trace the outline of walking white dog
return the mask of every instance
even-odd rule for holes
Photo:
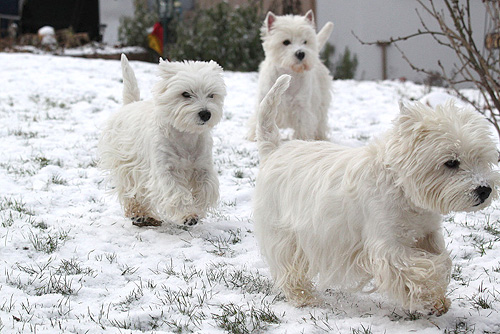
[[[276,283],[283,291],[288,299],[298,305],[309,305],[319,303],[312,282],[319,273],[319,287],[331,285],[361,290],[371,281],[375,288],[410,310],[428,310],[438,315],[448,311],[450,301],[445,297],[450,278],[451,262],[442,234],[441,215],[458,211],[475,211],[487,207],[495,196],[500,175],[491,169],[497,164],[498,154],[487,120],[473,111],[459,109],[452,103],[432,109],[419,103],[409,106],[401,105],[401,113],[394,121],[393,128],[381,138],[364,147],[350,148],[327,142],[290,141],[282,144],[275,120],[282,99],[289,85],[290,77],[285,75],[280,77],[261,103],[258,120],[257,137],[261,166],[257,179],[254,200],[255,233]]]
[[[122,65],[124,85],[123,97],[124,107],[110,118],[99,142],[100,167],[109,171],[112,185],[124,209],[126,216],[132,218],[135,225],[159,225],[163,221],[170,221],[177,224],[194,225],[205,215],[207,209],[216,205],[219,197],[219,184],[212,160],[212,148],[213,142],[210,131],[221,119],[226,90],[222,76],[222,69],[217,63],[193,61],[175,62],[160,61],[159,68],[160,81],[152,88],[153,100],[139,101],[139,91],[136,79],[126,57],[122,54]]]
[[[290,74],[293,79],[290,87],[284,95],[276,119],[277,125],[281,128],[290,128],[294,130],[293,138],[307,140],[326,140],[328,136],[328,110],[331,100],[331,88],[332,78],[329,74],[329,71],[319,58],[319,51],[326,42],[333,28],[331,21],[316,35],[314,24],[314,16],[312,11],[308,11],[305,16],[296,16],[292,15],[276,16],[270,11],[267,15],[261,33],[265,55],[265,60],[260,64],[259,75],[258,101],[256,111],[250,118],[247,139],[255,141],[256,122],[258,105],[279,76],[283,74]]]

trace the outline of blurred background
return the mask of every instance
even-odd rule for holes
[[[435,36],[423,33],[408,41],[403,39],[396,46],[391,39],[414,34],[422,30],[423,20],[429,29],[440,29],[438,21],[424,21],[431,16],[417,1],[401,0],[234,0],[1,0],[0,5],[0,26],[1,30],[0,51],[45,52],[76,56],[110,58],[117,59],[121,52],[127,53],[130,59],[156,62],[160,56],[172,60],[192,59],[197,60],[215,60],[227,70],[240,71],[256,71],[264,56],[261,46],[260,29],[266,13],[270,10],[278,14],[303,14],[310,9],[314,10],[318,31],[327,21],[332,21],[335,27],[328,43],[322,51],[322,58],[336,79],[379,80],[392,79],[405,80],[436,85],[445,85],[441,72],[453,73],[456,60],[454,51],[437,43]],[[447,11],[445,3],[462,2],[466,4],[476,46],[480,51],[489,52],[498,59],[499,27],[498,1],[479,0],[471,1],[449,1],[421,1],[425,4],[431,3],[446,17]]]

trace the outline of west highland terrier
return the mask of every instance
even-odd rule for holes
[[[290,128],[294,130],[293,138],[305,140],[326,140],[328,136],[328,110],[331,100],[331,87],[332,79],[327,68],[321,61],[319,57],[319,51],[326,42],[333,28],[333,24],[329,22],[316,36],[314,25],[314,16],[312,11],[308,11],[305,16],[296,16],[292,15],[276,16],[270,11],[267,15],[261,33],[265,55],[265,60],[259,65],[258,102],[259,104],[279,76],[283,74],[288,74],[292,76],[291,86],[284,95],[276,119],[279,128]],[[257,111],[250,118],[247,139],[255,140]]]
[[[493,170],[497,163],[498,155],[487,121],[477,113],[458,108],[451,102],[433,109],[419,103],[410,106],[400,105],[400,115],[394,120],[392,129],[381,138],[363,147],[353,148],[341,146],[328,142],[291,141],[280,144],[280,136],[275,120],[282,99],[289,85],[290,76],[281,76],[262,102],[258,118],[257,138],[261,164],[256,183],[254,202],[255,232],[262,252],[270,267],[273,278],[289,300],[297,305],[312,305],[320,302],[314,290],[312,281],[319,275],[319,287],[324,288],[330,285],[358,289],[371,285],[373,289],[387,295],[409,310],[428,311],[438,315],[448,311],[451,302],[446,296],[452,262],[446,249],[441,226],[441,215],[461,211],[467,212],[483,209],[497,196],[495,188],[499,181],[499,173]]]
[[[193,61],[175,62],[159,61],[159,80],[152,89],[153,100],[139,101],[139,91],[136,79],[126,57],[122,54],[122,65],[124,85],[123,97],[124,107],[110,118],[99,142],[100,166],[109,172],[112,185],[124,209],[126,216],[131,218],[136,225],[159,225],[163,220],[182,225],[194,225],[203,217],[208,209],[216,205],[219,197],[219,184],[212,160],[212,148],[213,142],[210,131],[221,119],[226,90],[222,75],[222,68],[213,61],[207,62]]]

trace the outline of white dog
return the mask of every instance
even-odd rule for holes
[[[437,315],[446,312],[451,302],[445,297],[450,277],[451,260],[442,235],[441,215],[457,211],[475,211],[487,207],[495,195],[500,175],[491,169],[497,164],[498,155],[487,121],[477,113],[457,108],[451,102],[434,110],[417,102],[414,106],[401,106],[401,112],[386,135],[364,147],[350,148],[327,142],[290,141],[282,144],[275,120],[279,104],[289,84],[290,76],[281,76],[261,104],[258,121],[257,136],[261,165],[257,179],[254,200],[255,233],[276,283],[283,291],[288,299],[298,305],[310,305],[320,302],[315,295],[312,282],[319,274],[319,286],[337,285],[346,288],[361,289],[371,282],[374,290],[380,291],[410,310],[429,310]]]
[[[170,221],[178,224],[195,225],[205,214],[207,209],[216,205],[219,197],[219,184],[217,174],[214,170],[212,159],[212,139],[210,131],[221,119],[224,99],[226,94],[221,67],[213,61],[207,62],[192,61],[176,62],[159,61],[159,81],[152,89],[153,100],[139,101],[139,91],[134,74],[128,63],[126,57],[122,54],[122,65],[124,80],[124,90],[123,95],[124,107],[110,118],[99,142],[100,166],[109,171],[112,184],[124,209],[126,216],[132,218],[136,225],[158,225],[163,221]]]
[[[275,16],[271,11],[267,15],[261,33],[265,55],[265,59],[259,66],[258,103],[260,103],[278,77],[283,74],[290,74],[293,78],[291,85],[283,97],[277,116],[277,123],[280,128],[290,128],[294,130],[293,138],[307,140],[326,140],[328,136],[328,123],[327,114],[331,99],[331,88],[332,78],[329,74],[329,71],[319,58],[319,51],[326,42],[333,28],[333,24],[329,22],[316,36],[314,25],[314,16],[312,11],[308,11],[305,16],[295,16],[291,15]],[[256,113],[250,117],[247,139],[255,141],[256,119]]]

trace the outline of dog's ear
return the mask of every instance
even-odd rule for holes
[[[213,70],[218,73],[223,73],[223,68],[216,62],[212,60],[210,60],[208,64],[211,66],[212,70]]]
[[[265,22],[267,29],[268,32],[271,31],[273,25],[276,19],[276,15],[273,12],[269,11],[266,16],[265,21]]]
[[[314,14],[312,10],[309,10],[305,15],[306,20],[313,26],[314,26]]]
[[[160,58],[158,75],[162,78],[167,80],[174,76],[178,71],[177,67],[174,64],[167,60],[164,60]]]
[[[408,132],[407,136],[415,138],[424,135],[428,132],[428,126],[429,124],[425,115],[429,113],[430,108],[425,105],[421,103],[417,102],[410,104],[405,103],[404,101],[400,101],[399,104],[400,110],[400,114],[395,124],[399,125],[399,130]]]
[[[404,115],[408,115],[412,112],[411,111],[403,100],[400,100],[399,103],[400,114]]]
[[[163,64],[164,63],[169,63],[170,61],[168,59],[164,60],[164,59],[160,57],[159,60],[159,65]]]

